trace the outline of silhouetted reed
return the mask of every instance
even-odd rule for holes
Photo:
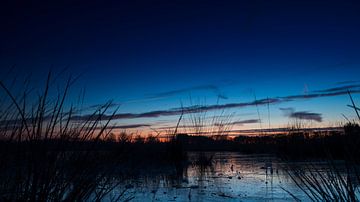
[[[308,163],[304,166],[302,168],[290,166],[288,172],[290,177],[296,184],[308,197],[311,201],[350,201],[352,202],[359,201],[360,192],[359,188],[360,180],[359,148],[360,138],[360,126],[355,121],[347,123],[344,127],[344,134],[342,137],[341,142],[337,142],[342,148],[342,150],[337,150],[342,153],[342,160],[339,165],[334,157],[334,152],[325,147],[322,147],[327,154],[327,162],[324,168],[320,169],[311,163]],[[352,103],[352,107],[360,121],[358,110],[352,97],[349,91],[349,96]],[[296,198],[292,193],[291,195],[296,199]]]
[[[64,89],[55,93],[51,92],[52,76],[49,72],[45,86],[41,93],[34,94],[26,81],[22,92],[15,94],[0,80],[0,86],[4,94],[1,98],[0,125],[0,201],[70,201],[131,200],[133,196],[130,192],[133,186],[127,185],[127,181],[142,175],[164,175],[172,176],[175,182],[181,182],[189,165],[196,166],[201,173],[213,166],[213,151],[237,151],[251,153],[272,153],[288,159],[299,159],[320,158],[329,160],[330,169],[324,171],[310,165],[300,168],[291,168],[289,174],[296,184],[313,200],[331,200],[356,201],[359,178],[357,163],[359,159],[360,127],[355,123],[348,123],[343,130],[324,132],[309,131],[297,126],[281,134],[253,136],[238,136],[232,139],[227,135],[232,126],[231,121],[234,114],[227,114],[223,111],[208,118],[206,112],[200,107],[186,109],[188,118],[184,120],[184,113],[179,118],[173,131],[167,131],[166,141],[160,141],[158,137],[161,131],[155,135],[143,136],[124,132],[116,133],[111,130],[111,120],[117,110],[112,110],[113,103],[109,102],[97,107],[89,116],[77,116],[84,110],[66,102],[73,79],[68,79]],[[337,158],[346,161],[345,170],[333,163]],[[356,104],[349,93],[354,109],[358,115]],[[191,159],[188,155],[188,151],[196,151]]]
[[[5,94],[1,99],[1,106],[0,121],[1,125],[0,134],[0,200],[5,201],[81,201],[90,200],[99,201],[105,198],[109,200],[129,200],[131,197],[120,187],[121,177],[115,167],[122,162],[118,150],[103,150],[103,141],[110,133],[108,129],[111,117],[103,122],[102,118],[111,106],[111,101],[99,107],[85,120],[74,120],[77,110],[74,106],[66,107],[66,98],[74,81],[71,77],[67,80],[64,90],[54,97],[50,96],[53,75],[49,72],[44,90],[36,96],[29,91],[30,87],[25,85],[17,98],[1,80],[0,86]],[[116,187],[124,191],[114,195],[109,193]]]
[[[347,163],[343,164],[339,164],[332,160],[331,160],[321,168],[310,163],[305,164],[300,169],[299,167],[295,168],[290,166],[288,172],[291,178],[302,191],[313,201],[359,201],[359,191],[358,186],[360,181],[359,174],[359,170],[357,165]]]

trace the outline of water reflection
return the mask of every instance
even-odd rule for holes
[[[193,153],[188,153],[188,163],[182,165],[181,168],[167,167],[161,167],[148,169],[140,175],[134,175],[131,179],[127,179],[119,190],[124,190],[124,185],[132,187],[128,190],[134,195],[133,201],[237,201],[292,201],[296,198],[302,201],[310,201],[309,197],[296,184],[288,173],[295,170],[306,173],[311,169],[316,171],[316,175],[323,173],[326,177],[330,171],[334,173],[334,167],[329,166],[329,161],[296,161],[286,162],[273,155],[250,155],[233,152],[203,153],[195,152]],[[346,172],[345,164],[341,161],[336,161],[331,163],[336,165],[337,171],[346,177],[343,179],[350,179],[351,175]]]
[[[284,169],[286,164],[274,156],[270,155],[249,155],[232,152],[222,152],[218,153],[188,153],[189,163],[185,165],[182,169],[159,168],[155,173],[153,170],[151,175],[141,176],[126,182],[132,184],[135,196],[134,201],[144,201],[145,198],[149,201],[222,201],[226,200],[233,201],[237,201],[241,200],[248,201],[283,201],[294,200],[288,192],[292,193],[297,197],[306,201],[307,197],[295,184]],[[211,161],[206,164],[205,160],[198,160],[204,158]],[[302,164],[302,162],[293,162],[293,164]]]

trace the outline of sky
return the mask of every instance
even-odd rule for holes
[[[4,83],[10,83],[14,75],[21,78],[31,75],[33,86],[41,86],[46,80],[47,72],[62,73],[60,84],[69,75],[80,75],[69,99],[75,99],[82,89],[86,89],[84,105],[90,108],[111,100],[119,107],[115,121],[120,129],[131,129],[148,131],[174,126],[183,112],[189,120],[196,109],[210,116],[231,116],[231,122],[235,129],[254,129],[286,127],[295,119],[309,121],[310,126],[319,127],[335,126],[344,119],[343,114],[350,119],[356,118],[354,111],[346,105],[351,103],[346,91],[351,90],[355,101],[360,102],[359,56],[360,50],[360,1],[269,1],[265,0],[243,1],[131,1],[53,1],[35,2],[12,1],[1,3],[0,72]],[[81,119],[87,114],[75,117]]]

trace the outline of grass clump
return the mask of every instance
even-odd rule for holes
[[[66,103],[70,87],[76,79],[69,78],[63,90],[55,93],[51,91],[53,82],[52,74],[49,73],[43,90],[34,94],[27,84],[21,88],[23,91],[14,95],[4,82],[0,80],[0,86],[2,90],[0,120],[0,200],[5,201],[84,201],[88,200],[99,201],[106,198],[110,200],[130,200],[125,191],[114,195],[110,192],[116,188],[120,189],[121,178],[113,168],[122,162],[117,150],[103,150],[104,139],[110,134],[109,124],[116,110],[110,115],[106,114],[112,105],[112,101],[100,106],[91,114],[84,119],[77,115],[80,110]]]

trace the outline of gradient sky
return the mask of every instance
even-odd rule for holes
[[[23,76],[32,73],[33,81],[40,85],[49,70],[59,72],[67,66],[67,74],[82,75],[74,87],[72,97],[76,95],[82,87],[86,87],[85,106],[91,106],[105,102],[110,99],[121,105],[118,113],[137,114],[136,118],[123,118],[116,120],[120,126],[143,124],[156,128],[173,124],[180,115],[175,113],[171,116],[163,115],[183,105],[187,106],[203,104],[208,106],[219,104],[214,108],[226,109],[226,113],[236,113],[232,121],[236,121],[239,129],[267,127],[269,111],[271,119],[271,127],[285,127],[291,119],[299,115],[303,118],[313,120],[315,126],[332,126],[343,120],[342,114],[354,119],[354,111],[345,105],[350,103],[348,95],[342,93],[347,90],[354,91],[354,100],[360,102],[359,92],[360,58],[360,1],[266,1],[249,1],[72,1],[68,3],[48,1],[36,4],[31,2],[10,1],[1,5],[0,60],[0,72],[3,76],[14,64],[17,74]],[[255,97],[259,99],[276,98],[281,100],[268,104],[254,104]],[[229,103],[246,103],[250,105],[232,107]],[[153,116],[142,116],[138,114],[160,112]],[[321,97],[311,98],[305,96],[322,93]],[[323,94],[335,92],[336,96],[327,96]],[[262,124],[250,120],[259,119],[259,113]],[[287,97],[297,95],[297,99]]]

